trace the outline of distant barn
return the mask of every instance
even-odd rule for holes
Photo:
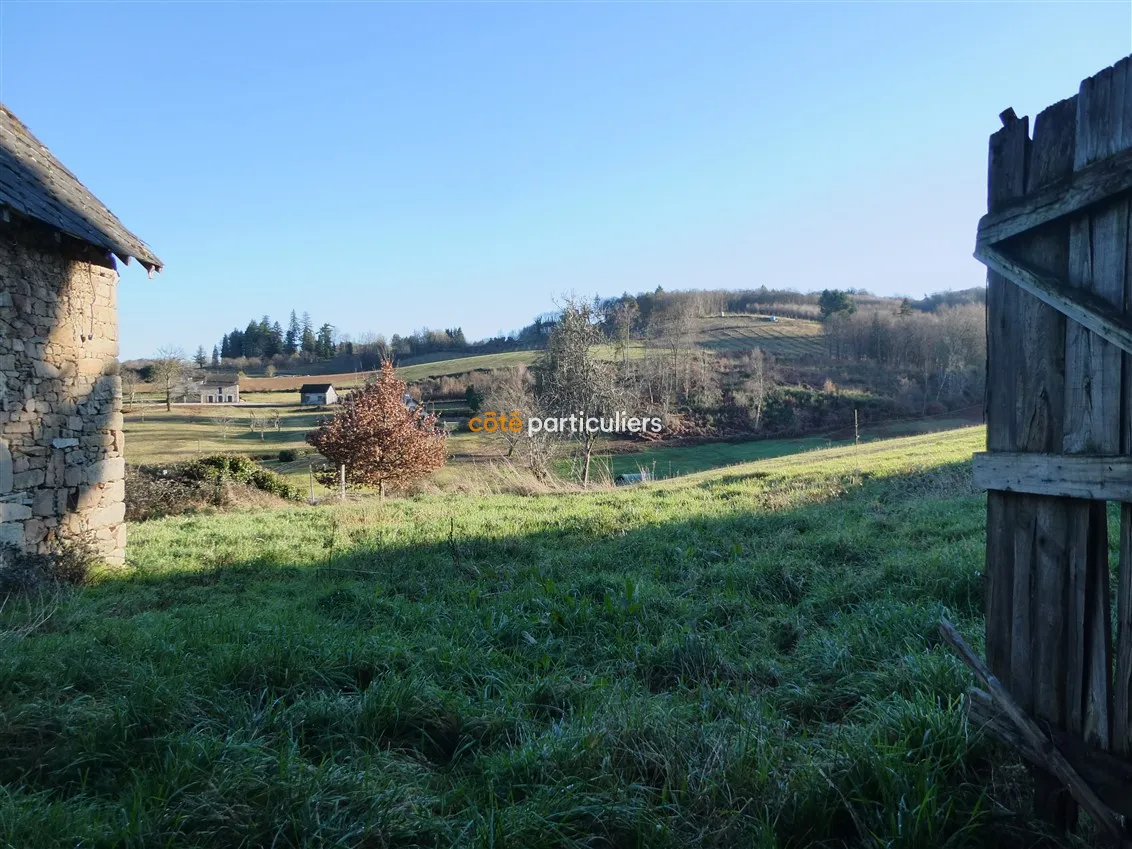
[[[0,105],[0,542],[31,552],[51,552],[79,542],[109,562],[123,562],[125,550],[123,426],[119,369],[115,257],[126,263],[135,258],[153,274],[163,263],[78,181],[7,108]]]
[[[328,405],[338,403],[339,397],[331,383],[313,383],[302,385],[300,389],[301,401],[302,405]]]

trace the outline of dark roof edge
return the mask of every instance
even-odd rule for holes
[[[5,104],[0,104],[0,214],[4,221],[10,221],[12,212],[45,225],[56,231],[114,254],[126,265],[134,258],[153,275],[165,266],[148,245],[127,229],[118,218],[74,176]]]

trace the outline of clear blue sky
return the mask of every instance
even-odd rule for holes
[[[864,287],[876,292],[916,294],[982,284],[983,269],[970,257],[976,223],[985,206],[986,141],[1005,106],[1027,115],[1076,92],[1079,81],[1132,51],[1132,3],[663,3],[490,3],[0,2],[0,97],[168,266],[151,282],[136,265],[121,269],[122,358],[147,355],[169,343],[190,351],[265,312],[284,321],[292,307],[353,335],[461,325],[471,339],[520,327],[565,291],[604,295],[662,287]]]

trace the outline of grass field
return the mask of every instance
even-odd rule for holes
[[[476,370],[489,370],[533,363],[539,355],[540,351],[514,351],[494,354],[452,358],[412,364],[397,369],[398,376],[407,382],[433,377],[460,374]],[[288,397],[285,403],[298,403],[297,391],[305,383],[332,383],[338,388],[347,388],[362,385],[374,372],[351,372],[347,373],[305,376],[245,377],[240,380],[241,396],[244,400],[251,401],[249,394],[257,396],[261,393],[294,393],[293,398]]]
[[[125,415],[126,457],[130,464],[170,463],[216,453],[249,454],[258,457],[267,468],[306,482],[311,456],[304,456],[290,463],[277,463],[273,458],[281,449],[310,449],[304,438],[329,411],[293,406],[238,408],[177,405],[170,413],[161,408],[138,408]],[[599,450],[596,462],[614,475],[637,472],[644,466],[659,478],[678,476],[710,469],[849,443],[853,440],[810,437],[739,442],[711,442],[695,445],[648,447],[638,442],[630,445],[641,450],[625,451],[626,443],[618,443],[618,453],[604,454]],[[502,441],[487,435],[460,431],[449,434],[448,449],[453,462],[432,477],[433,484],[444,490],[467,475],[466,464],[502,459],[505,448]],[[965,419],[936,418],[920,421],[900,422],[868,426],[862,430],[863,441],[959,427],[970,423]],[[251,413],[267,418],[277,412],[280,417],[280,429],[250,430]],[[562,458],[556,466],[560,474],[569,475],[571,461]],[[224,411],[231,413],[232,419],[226,426],[216,417]],[[316,496],[329,492],[316,483]]]
[[[959,847],[1055,845],[1027,815],[1018,766],[967,726],[960,701],[969,676],[935,636],[935,623],[944,612],[980,647],[984,501],[969,485],[969,456],[984,443],[982,428],[967,429],[757,463],[619,491],[548,496],[428,497],[355,505],[181,517],[132,526],[128,568],[56,599],[16,598],[0,610],[0,844],[22,847],[647,847],[814,846]]]
[[[701,319],[697,326],[695,341],[700,346],[721,352],[734,353],[758,347],[780,359],[790,359],[808,355],[822,356],[824,352],[821,322],[801,319],[781,318],[774,322],[760,316],[730,314],[724,317],[714,316]]]
[[[130,411],[125,416],[125,450],[127,461],[132,464],[146,464],[186,460],[204,454],[228,453],[251,454],[307,447],[305,436],[327,412],[293,407],[254,408],[191,406],[178,405],[169,413],[162,408]],[[281,430],[269,428],[263,432],[249,430],[250,415],[267,416],[276,411],[281,415]],[[224,426],[217,418],[225,412],[231,414],[231,422]]]
[[[806,451],[853,444],[853,438],[830,439],[824,436],[772,439],[738,442],[710,442],[697,445],[649,448],[634,452],[601,456],[601,461],[611,467],[613,475],[634,474],[644,468],[657,478],[673,477],[753,461],[795,454]],[[871,425],[861,429],[861,443],[922,433],[948,430],[971,425],[968,419],[940,417],[931,419]]]

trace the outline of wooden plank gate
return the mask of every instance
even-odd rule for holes
[[[1030,137],[1029,122],[1009,109],[1000,116],[1004,127],[990,137],[987,213],[979,223],[975,256],[989,268],[987,299],[988,366],[986,399],[987,453],[975,456],[975,481],[987,491],[986,667],[1005,693],[1024,718],[995,717],[984,694],[977,692],[970,709],[990,723],[989,728],[1041,767],[1035,770],[1035,808],[1066,826],[1074,823],[1079,802],[1109,835],[1119,841],[1126,832],[1122,818],[1132,819],[1132,351],[1132,56],[1082,82],[1078,94],[1039,113]],[[1114,618],[1110,585],[1108,501],[1119,502],[1119,548]],[[1051,753],[1069,763],[1070,777],[1048,757]],[[1031,720],[1043,739],[1022,727]]]

